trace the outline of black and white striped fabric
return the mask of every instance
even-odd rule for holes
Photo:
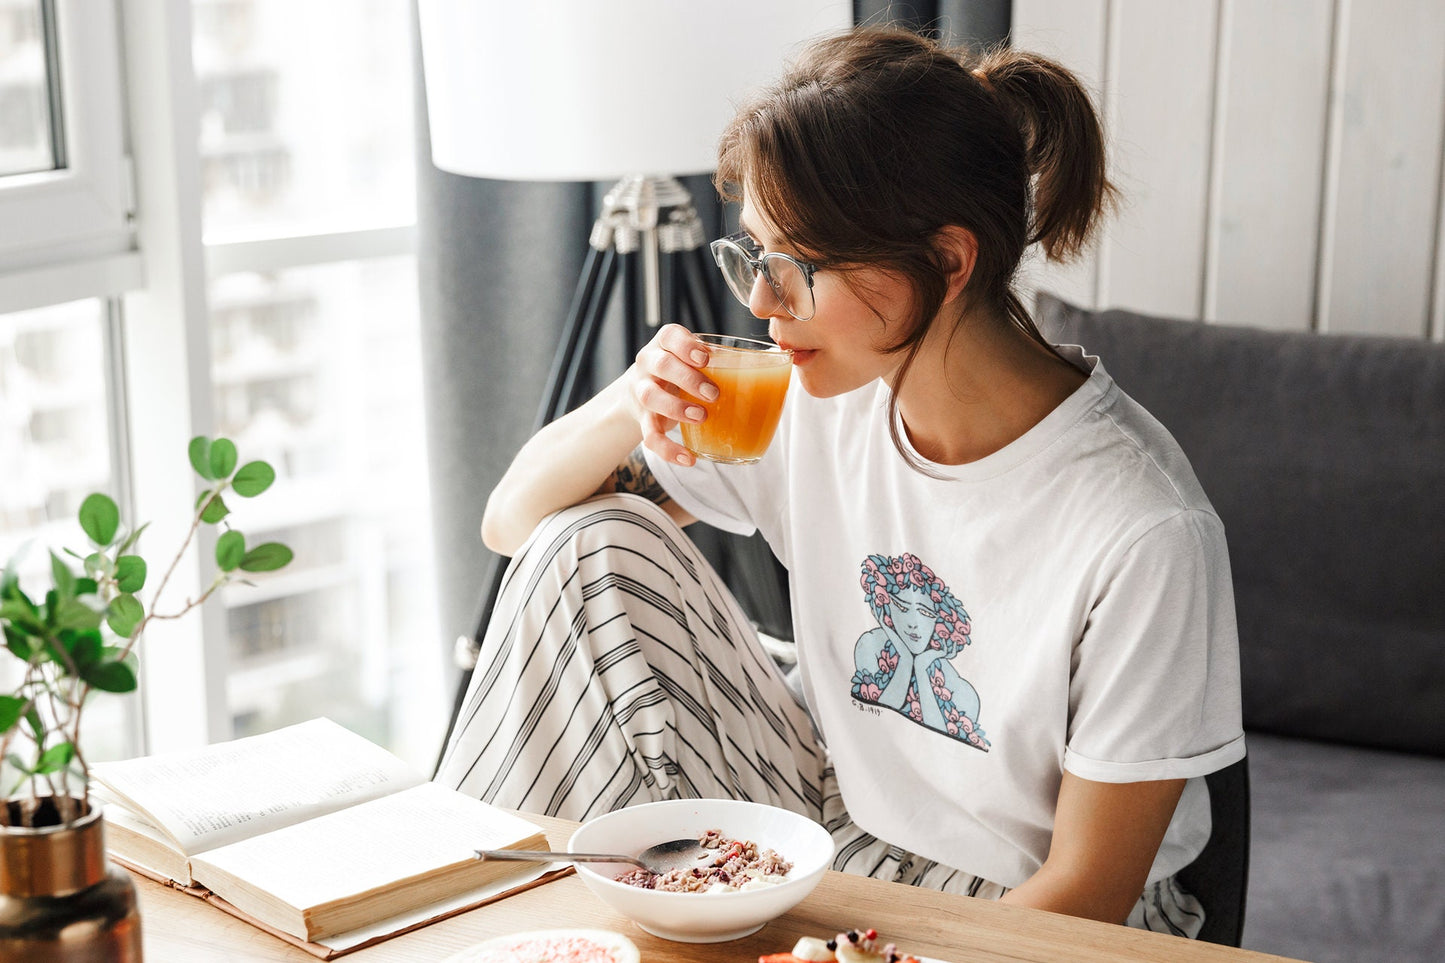
[[[510,565],[437,781],[501,806],[581,821],[626,805],[680,797],[743,798],[806,814],[829,828],[837,847],[834,869],[950,892],[997,899],[1006,888],[905,851],[862,831],[850,820],[811,720],[760,643],[734,598],[688,538],[657,505],[633,495],[606,495],[545,518]],[[1166,879],[1143,894],[1130,925],[1193,936],[1203,921],[1197,901]]]

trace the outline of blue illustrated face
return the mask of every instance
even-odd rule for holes
[[[916,655],[927,649],[934,635],[937,613],[929,594],[918,588],[910,586],[892,595],[890,610],[894,629],[911,652]]]

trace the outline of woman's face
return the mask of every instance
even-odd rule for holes
[[[895,631],[903,638],[910,651],[916,655],[928,648],[934,636],[937,617],[930,595],[923,590],[910,586],[899,591],[893,595],[890,611]]]
[[[829,397],[859,388],[878,378],[890,378],[900,362],[900,356],[884,353],[883,347],[897,340],[896,323],[888,324],[855,292],[841,272],[821,267],[814,276],[815,315],[808,321],[798,321],[784,310],[761,275],[756,279],[749,308],[755,316],[769,321],[769,334],[775,342],[794,351],[794,365],[803,386],[814,397]],[[889,317],[899,317],[908,305],[909,287],[900,279],[867,269],[851,272],[854,281],[870,292],[870,299]],[[739,224],[766,250],[796,255],[745,196]]]

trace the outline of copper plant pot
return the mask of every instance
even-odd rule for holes
[[[12,825],[0,826],[0,959],[10,963],[104,963],[142,961],[140,922],[134,886],[128,874],[105,860],[104,825],[100,809],[91,810],[70,825],[58,825],[54,804],[46,801],[33,822],[51,824],[28,828],[20,826],[18,803],[7,802]]]

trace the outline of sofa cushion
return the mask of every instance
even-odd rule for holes
[[[1250,733],[1247,739],[1250,762],[1252,809],[1251,860],[1243,946],[1320,963],[1439,963],[1445,946],[1445,761],[1425,756],[1333,745]]]
[[[1120,386],[1153,413],[1176,436],[1226,527],[1234,580],[1241,647],[1246,728],[1445,755],[1445,346],[1408,339],[1291,333],[1155,318],[1122,311],[1087,312],[1042,294],[1038,312],[1040,327],[1053,342],[1077,343],[1099,357]]]

